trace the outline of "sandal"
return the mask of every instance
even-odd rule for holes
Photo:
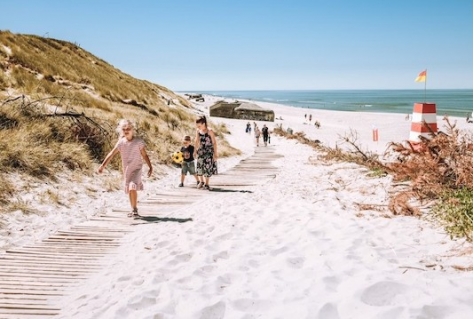
[[[205,184],[204,187],[205,190],[209,190],[210,192],[211,189],[209,185],[207,184]]]
[[[135,209],[133,211],[127,214],[127,217],[137,217],[139,216],[138,211],[139,210]]]

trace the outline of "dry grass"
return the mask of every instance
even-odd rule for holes
[[[399,215],[422,216],[422,210],[415,204],[428,201],[435,204],[424,208],[430,208],[430,217],[443,226],[452,237],[460,237],[472,242],[473,220],[473,193],[472,188],[473,178],[473,150],[472,135],[467,132],[461,132],[445,118],[447,132],[433,133],[432,139],[423,139],[415,148],[412,144],[405,145],[398,143],[392,143],[389,149],[397,155],[398,162],[385,164],[380,162],[377,155],[363,152],[357,143],[357,135],[354,131],[347,136],[342,137],[342,141],[352,146],[353,152],[342,151],[340,148],[332,149],[321,145],[306,138],[304,133],[298,132],[291,134],[280,128],[274,130],[275,133],[290,139],[296,139],[302,143],[313,147],[321,152],[320,159],[331,161],[332,160],[351,162],[368,167],[371,171],[371,176],[384,176],[390,173],[394,178],[394,182],[409,181],[408,187],[391,195],[388,207],[393,214]],[[367,207],[359,207],[363,210]]]
[[[460,132],[455,125],[450,123],[449,118],[444,118],[446,128],[446,132],[439,132],[433,135],[431,139],[424,139],[415,146],[411,145],[406,146],[396,143],[392,143],[391,147],[398,155],[398,162],[390,164],[395,181],[411,180],[410,189],[394,197],[391,204],[392,211],[401,213],[420,214],[409,203],[410,198],[416,198],[420,200],[435,200],[435,205],[431,208],[434,218],[441,223],[453,237],[463,237],[472,242],[473,198],[473,150],[472,135],[465,132]]]
[[[150,158],[154,164],[170,164],[169,154],[181,146],[183,135],[195,135],[195,114],[189,101],[162,86],[131,77],[73,43],[39,36],[14,34],[8,31],[0,31],[0,109],[0,166],[4,172],[17,172],[41,179],[54,179],[57,173],[64,171],[90,174],[98,162],[102,160],[114,145],[117,138],[115,127],[120,119],[127,118],[135,122],[138,134],[146,141]],[[241,153],[226,142],[223,134],[228,132],[226,126],[214,126],[218,140],[220,158]],[[0,203],[14,202],[10,199],[16,192],[11,184],[1,183]],[[108,168],[119,168],[120,161],[117,156]],[[116,189],[115,183],[111,183],[110,189]]]

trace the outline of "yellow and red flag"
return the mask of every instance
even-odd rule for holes
[[[426,82],[426,77],[427,71],[425,70],[421,72],[420,72],[416,79],[415,78],[415,82]]]

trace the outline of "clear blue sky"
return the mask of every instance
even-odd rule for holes
[[[1,0],[0,29],[16,33],[40,35],[72,42],[134,77],[151,81],[177,91],[207,90],[286,89],[423,89],[425,84],[413,82],[419,72],[428,68],[427,89],[473,88],[473,0],[304,0],[113,0]]]

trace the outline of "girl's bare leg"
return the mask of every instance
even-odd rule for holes
[[[136,211],[137,209],[137,191],[135,190],[130,190],[129,193],[129,197],[131,206],[133,211]]]

